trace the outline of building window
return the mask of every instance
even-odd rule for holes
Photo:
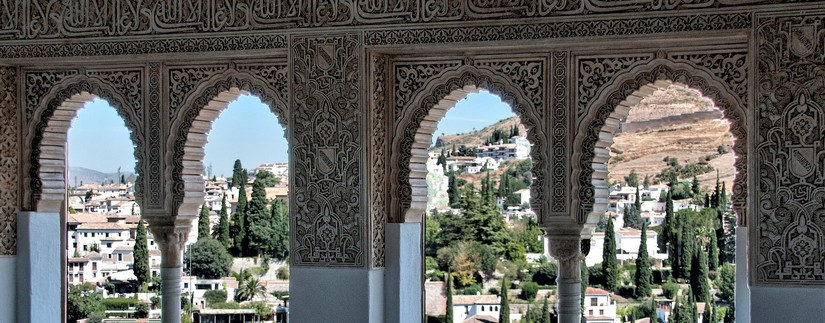
[[[593,316],[593,310],[591,310],[593,309],[589,310],[589,315],[587,316]]]
[[[604,316],[604,310],[602,309],[599,310],[599,315],[602,316]]]
[[[597,306],[597,298],[593,297],[591,299],[590,305],[593,306]]]
[[[88,237],[88,232],[84,232],[83,235],[84,233],[84,237]]]
[[[88,251],[88,245],[83,245],[83,251]]]

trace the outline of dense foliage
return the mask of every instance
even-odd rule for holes
[[[227,276],[229,272],[232,261],[232,257],[220,242],[210,238],[199,240],[190,246],[184,253],[184,263],[186,272],[199,278],[214,279]]]
[[[138,285],[142,285],[150,280],[149,259],[147,240],[147,232],[143,220],[141,219],[138,224],[135,240],[135,244],[133,254],[133,271],[138,281]]]

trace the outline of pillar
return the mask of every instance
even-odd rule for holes
[[[154,226],[150,217],[150,229],[161,252],[161,273],[162,287],[161,291],[162,301],[162,323],[177,323],[181,321],[181,287],[182,261],[184,246],[191,226],[176,226],[172,225]]]
[[[422,261],[423,257],[422,250],[422,224],[417,222],[411,223],[387,223],[386,228],[386,250],[385,295],[385,322],[421,322],[423,306],[422,299]]]
[[[35,212],[18,212],[17,227],[18,238],[17,277],[16,283],[17,289],[17,322],[60,322],[65,318],[61,316],[62,284],[62,272],[61,261],[63,257],[60,248],[62,239],[66,236],[61,234],[61,221],[59,213]]]
[[[583,258],[581,251],[581,237],[578,233],[556,234],[548,234],[550,256],[558,261],[557,292],[557,312],[559,315],[559,323],[576,323],[581,322],[581,261]]]

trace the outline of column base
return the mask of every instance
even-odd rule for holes
[[[61,243],[61,221],[59,213],[31,212],[19,212],[18,217],[18,254],[16,264],[18,274],[16,278],[17,290],[17,322],[61,322],[63,286],[62,282],[63,268],[61,264],[62,254],[60,249]]]
[[[383,290],[384,269],[367,270],[369,269],[292,266],[290,276],[289,322],[360,322],[366,323],[379,322],[384,322],[383,303],[384,299]]]

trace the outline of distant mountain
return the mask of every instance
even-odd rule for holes
[[[486,139],[490,137],[495,130],[498,129],[509,132],[513,125],[518,125],[519,129],[519,133],[522,137],[526,135],[526,128],[520,123],[520,119],[517,117],[506,118],[484,128],[466,133],[456,134],[443,134],[437,137],[435,148],[446,147],[450,149],[454,143],[456,147],[463,145],[470,147],[472,147],[484,145]]]
[[[117,172],[109,173],[104,173],[96,170],[80,167],[69,167],[68,182],[68,186],[79,186],[83,184],[103,184],[112,182],[119,183],[120,179]],[[122,173],[125,177],[127,181],[133,182],[136,178],[132,172],[122,171]]]

